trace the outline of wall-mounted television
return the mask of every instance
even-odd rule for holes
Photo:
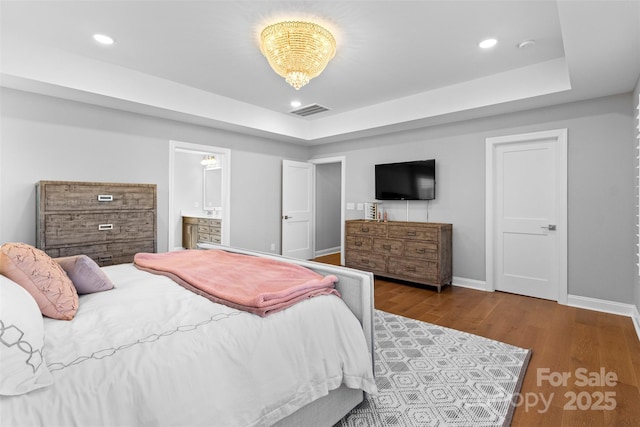
[[[397,163],[379,164],[375,165],[375,198],[378,200],[430,200],[435,199],[435,189],[436,185],[435,176],[435,159],[430,160],[410,161]]]

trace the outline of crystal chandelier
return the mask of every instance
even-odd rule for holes
[[[314,23],[297,21],[286,21],[267,26],[262,32],[260,38],[260,48],[273,70],[297,90],[308,83],[311,79],[318,76],[324,69],[329,61],[334,57],[336,49],[336,43],[332,34],[324,28]]]

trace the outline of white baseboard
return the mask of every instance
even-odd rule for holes
[[[635,305],[610,301],[587,297],[572,295],[568,295],[567,305],[573,307],[586,309],[630,317],[632,321],[639,340],[640,340],[640,313]]]
[[[586,309],[625,316],[629,317],[633,317],[634,310],[637,310],[635,305],[610,301],[582,296],[572,295],[568,295],[567,305],[569,306]]]
[[[486,282],[478,280],[459,277],[454,276],[452,279],[452,285],[455,286],[472,289],[476,290],[487,291]]]
[[[320,250],[315,251],[315,257],[318,257],[332,254],[341,252],[341,248],[342,247],[338,246],[337,247]]]
[[[635,305],[604,300],[593,298],[574,295],[568,295],[567,305],[578,308],[591,310],[630,317],[632,321],[639,340],[640,340],[640,312]],[[494,291],[487,288],[486,282],[478,280],[453,276],[452,285],[476,290],[487,291]]]

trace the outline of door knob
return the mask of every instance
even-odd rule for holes
[[[287,219],[292,219],[292,217],[287,215],[286,215],[282,218],[286,220]]]
[[[543,226],[539,228],[547,229],[551,231],[557,230],[556,229],[556,225],[554,224],[550,224],[547,226]]]

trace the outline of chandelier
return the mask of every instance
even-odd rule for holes
[[[298,90],[323,71],[329,61],[334,57],[336,49],[336,43],[332,34],[324,28],[311,22],[291,21],[286,21],[267,26],[262,32],[260,38],[260,49],[274,71],[279,75],[285,78],[286,82]]]

